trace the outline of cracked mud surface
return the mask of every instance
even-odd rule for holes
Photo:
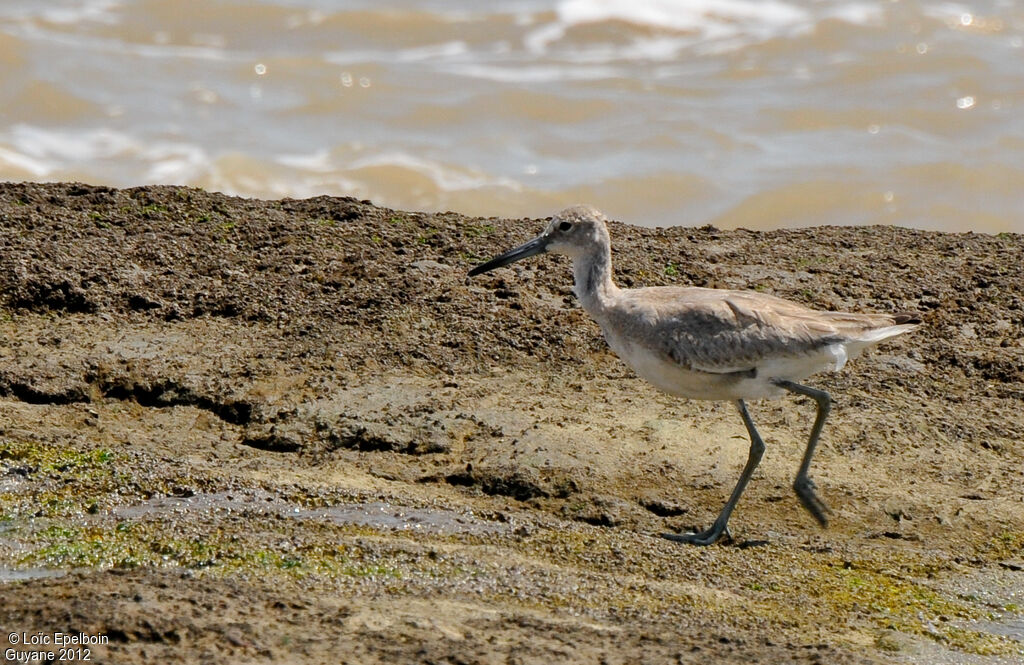
[[[1019,629],[1024,602],[1024,237],[944,234],[880,227],[765,232],[611,227],[616,277],[621,286],[679,284],[758,289],[822,308],[925,312],[926,326],[812,382],[837,400],[811,472],[833,515],[829,530],[819,529],[789,490],[814,411],[811,402],[793,399],[751,405],[769,449],[731,521],[732,543],[690,549],[661,540],[658,533],[708,526],[729,494],[747,453],[743,425],[730,405],[679,400],[653,391],[614,357],[571,295],[571,275],[564,259],[544,257],[467,281],[468,267],[535,235],[542,223],[391,211],[350,199],[249,201],[174,186],[118,190],[74,184],[0,185],[0,625],[3,650],[8,631],[105,633],[99,663],[229,661],[496,663],[640,662],[1015,663],[1024,656]]]

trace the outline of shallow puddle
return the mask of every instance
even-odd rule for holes
[[[137,519],[154,515],[173,513],[224,512],[228,513],[243,510],[263,512],[270,514],[283,514],[288,512],[289,505],[268,492],[254,491],[235,492],[199,493],[188,496],[177,496],[155,497],[133,505],[116,507],[111,511],[116,516],[129,519]]]
[[[1017,616],[1013,617],[1004,617],[997,621],[980,622],[974,626],[978,630],[1005,637],[1021,642],[1024,649],[1024,616]]]
[[[63,576],[68,571],[48,568],[36,568],[14,569],[0,566],[0,584],[12,582],[18,582],[30,580]]]
[[[969,599],[990,610],[994,618],[990,619],[956,623],[957,627],[1014,641],[1018,644],[1016,654],[986,656],[966,653],[947,648],[943,643],[925,639],[916,642],[907,655],[898,658],[898,662],[925,663],[929,665],[1019,665],[1024,662],[1024,615],[1016,613],[1024,598],[1024,571],[1003,566],[991,566],[979,569],[969,570],[958,576],[947,578],[936,585],[942,592]]]
[[[346,504],[306,509],[284,501],[267,492],[236,492],[201,493],[186,497],[157,497],[137,504],[113,508],[113,514],[120,518],[135,519],[165,514],[253,512],[282,517],[325,521],[340,525],[353,524],[393,530],[413,531],[438,534],[481,534],[501,532],[510,528],[508,524],[479,518],[469,511],[461,512],[438,508],[419,508],[397,505],[382,501]]]
[[[357,524],[389,529],[451,534],[456,533],[470,533],[479,534],[500,532],[509,528],[508,524],[480,519],[469,513],[464,514],[448,510],[432,508],[411,508],[383,502],[371,502],[358,504],[348,504],[303,511],[298,513],[297,517],[326,520],[336,524]]]

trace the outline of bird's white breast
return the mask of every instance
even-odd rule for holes
[[[732,384],[736,384],[736,379],[687,369],[682,367],[663,355],[619,337],[606,334],[606,339],[615,353],[641,377],[663,392],[692,399],[706,399],[715,400],[736,398],[732,390]]]
[[[663,392],[691,399],[716,400],[759,399],[778,398],[785,393],[771,380],[780,379],[799,382],[816,373],[841,369],[846,360],[846,352],[843,344],[839,343],[824,347],[812,353],[774,356],[764,358],[754,366],[754,372],[716,373],[685,368],[668,357],[606,330],[605,337],[612,350],[641,377]]]

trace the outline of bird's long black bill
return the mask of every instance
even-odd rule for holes
[[[470,277],[480,274],[505,266],[522,259],[537,255],[546,251],[550,239],[546,235],[542,235],[524,244],[471,269],[468,274]]]

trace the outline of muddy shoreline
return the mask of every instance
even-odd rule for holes
[[[0,184],[0,623],[0,649],[11,648],[9,632],[103,634],[93,660],[117,663],[223,661],[490,663],[520,662],[1013,663],[1024,657],[1019,625],[1024,606],[1024,235],[940,234],[881,226],[770,231],[611,226],[616,280],[623,286],[681,284],[762,290],[822,308],[925,312],[926,326],[815,382],[837,400],[811,473],[834,514],[830,529],[821,531],[799,507],[789,487],[814,410],[803,400],[758,403],[751,408],[769,448],[732,520],[733,542],[705,549],[678,547],[656,535],[710,524],[735,481],[747,450],[742,425],[728,404],[688,402],[656,393],[615,359],[574,299],[566,261],[545,257],[467,281],[468,267],[537,233],[541,222],[394,211],[344,197],[259,202],[177,187],[112,188],[65,184]]]

